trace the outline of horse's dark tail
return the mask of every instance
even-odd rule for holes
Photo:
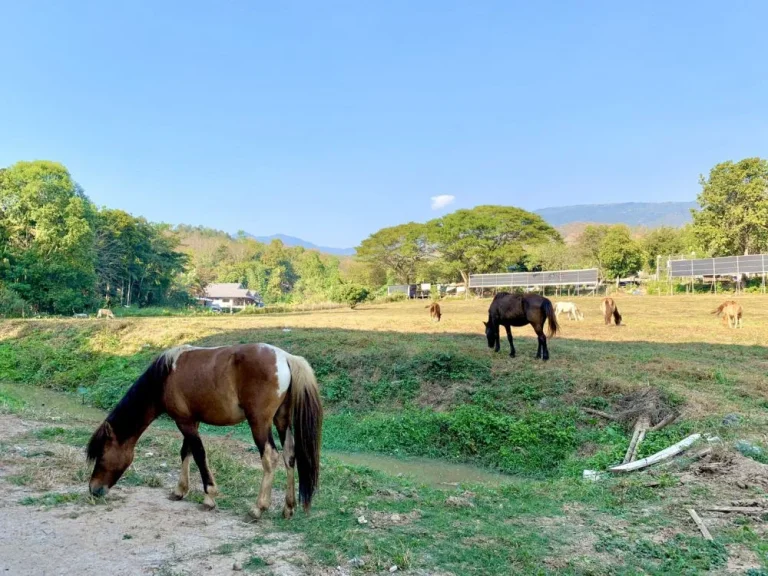
[[[554,309],[550,300],[545,298],[543,303],[542,308],[546,316],[548,323],[548,337],[552,337],[557,334],[560,328],[557,319]]]
[[[615,323],[617,326],[621,324],[622,318],[622,317],[618,310],[618,307],[614,305],[614,308],[613,315]]]
[[[291,388],[292,424],[295,443],[295,454],[299,483],[299,500],[303,505],[305,512],[309,511],[313,495],[318,485],[320,464],[320,452],[323,412],[317,383],[313,370],[304,358],[296,356],[288,355],[287,359],[291,374]]]

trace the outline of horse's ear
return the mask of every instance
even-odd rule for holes
[[[483,322],[484,326],[487,327],[488,325],[488,323],[484,321]]]
[[[114,432],[109,422],[105,421],[103,426],[104,434],[106,438],[110,439],[114,437]]]

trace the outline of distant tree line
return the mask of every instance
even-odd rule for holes
[[[605,280],[635,275],[642,270],[655,273],[657,265],[666,270],[666,256],[709,257],[768,252],[768,161],[758,158],[749,158],[738,162],[726,162],[716,165],[707,177],[700,177],[699,210],[692,210],[693,222],[681,228],[663,227],[650,230],[632,229],[624,225],[587,225],[574,241],[566,242],[560,234],[535,214],[514,207],[481,206],[468,210],[461,210],[423,224],[413,222],[382,229],[366,238],[357,249],[357,260],[367,266],[370,277],[385,278],[388,283],[408,284],[420,281],[444,282],[467,281],[470,273],[598,268]]]
[[[238,282],[260,293],[266,303],[316,302],[333,300],[352,303],[368,294],[367,288],[344,278],[338,258],[302,248],[287,248],[279,240],[265,246],[240,232],[236,237],[211,229],[153,223],[120,210],[96,207],[62,164],[46,161],[18,163],[0,171],[0,317],[42,313],[69,315],[104,306],[183,306],[202,295],[210,282]]]
[[[768,252],[768,161],[752,157],[739,161],[720,163],[700,179],[699,210],[693,210],[693,222],[681,228],[632,229],[622,225],[588,225],[570,242],[537,215],[511,206],[483,206],[460,210],[425,223],[409,223],[377,230],[361,243],[354,258],[339,258],[298,247],[287,247],[278,240],[266,245],[240,233],[234,236],[208,228],[153,223],[120,210],[95,207],[63,165],[48,161],[20,162],[0,171],[0,316],[40,313],[70,314],[104,306],[184,305],[203,293],[210,282],[238,282],[262,295],[266,304],[335,301],[354,304],[388,284],[423,282],[466,282],[470,274],[514,270],[544,270],[598,267],[606,280],[631,275],[643,269],[654,272],[658,256],[719,256]]]

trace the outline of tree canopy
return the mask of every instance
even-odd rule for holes
[[[636,274],[642,269],[644,262],[644,253],[640,245],[631,236],[628,226],[617,225],[609,227],[605,234],[599,253],[600,260],[605,277],[612,279],[626,277]]]
[[[705,248],[714,256],[742,255],[758,253],[768,250],[768,160],[755,157],[744,159],[735,163],[731,161],[721,163],[712,168],[708,177],[700,176],[700,182],[702,189],[698,197],[698,202],[701,209],[693,211],[694,227]]]
[[[434,253],[458,272],[466,284],[470,273],[494,272],[505,269],[510,266],[522,264],[527,248],[542,243],[562,241],[559,233],[539,216],[516,207],[484,205],[471,209],[462,209],[437,219],[428,222],[428,236],[434,248]]]
[[[408,284],[415,281],[419,268],[428,258],[430,254],[430,249],[427,239],[427,228],[422,224],[409,223],[381,229],[367,237],[356,250],[357,259],[372,265],[378,266],[390,272],[399,283]]]

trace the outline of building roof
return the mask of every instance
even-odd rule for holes
[[[205,290],[205,296],[209,298],[236,298],[259,299],[259,295],[256,293],[242,287],[242,285],[238,283],[212,283],[207,286]]]

